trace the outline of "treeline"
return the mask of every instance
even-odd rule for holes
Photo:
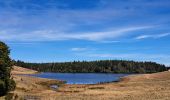
[[[170,67],[167,67],[167,70],[170,70]]]
[[[167,69],[165,66],[165,65],[158,64],[154,62],[137,62],[133,61],[117,60],[103,60],[99,61],[89,61],[91,62],[85,61],[81,61],[83,62],[77,61],[72,62],[58,63],[28,63],[20,61],[16,61],[15,63],[18,67],[19,66],[35,70],[42,72],[53,72],[70,73],[152,73],[159,72],[167,70]]]
[[[12,67],[11,58],[10,60],[9,54],[10,52],[7,45],[2,42],[0,42],[0,96],[2,96],[6,94],[8,92],[15,89],[15,84],[14,80],[11,79],[11,75],[10,74]]]

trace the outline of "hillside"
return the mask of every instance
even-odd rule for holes
[[[25,76],[25,74],[36,74],[37,72],[37,71],[21,67],[17,66],[13,66],[13,69],[11,73],[13,78],[14,79],[16,83],[16,87],[15,91],[9,93],[7,96],[9,99],[10,100],[25,100],[34,98],[33,99],[33,100],[39,97],[40,96],[48,95],[48,93],[55,93],[55,91],[51,90],[50,85],[57,84],[59,85],[63,83],[63,81],[55,80],[45,79],[41,78],[37,78],[29,76]],[[11,97],[12,95],[12,99]]]
[[[33,70],[21,67],[17,66],[13,66],[13,70],[12,70],[11,74],[34,74],[39,72],[34,70]]]
[[[122,78],[122,81],[114,83],[99,84],[93,85],[70,85],[64,84],[59,87],[56,91],[49,88],[49,84],[53,83],[57,83],[60,81],[45,79],[32,77],[17,75],[13,74],[14,79],[17,83],[17,87],[15,91],[10,93],[16,98],[18,98],[16,100],[28,98],[35,98],[38,100],[66,100],[70,99],[73,100],[82,100],[80,99],[87,100],[116,100],[156,100],[154,99],[161,100],[168,100],[170,97],[170,74],[169,70],[164,72],[149,74],[133,75]],[[16,67],[13,70],[13,72],[16,72],[16,69],[21,69],[17,72],[20,73],[19,71],[24,72],[34,72],[33,70],[29,70],[24,68]]]
[[[23,68],[27,68],[35,70],[42,72],[54,72],[71,73],[152,73],[166,71],[167,69],[164,65],[153,62],[138,62],[134,61],[118,60],[101,60],[99,61],[84,61],[80,62],[80,61],[69,62],[57,63],[58,62],[50,63],[29,63],[21,61],[15,61],[15,65],[25,67]]]

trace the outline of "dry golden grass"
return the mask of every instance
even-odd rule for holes
[[[17,89],[13,92],[14,94],[13,100],[25,100],[23,99],[29,100],[170,100],[170,71],[164,72],[151,74],[135,75],[134,75],[126,77],[123,78],[121,82],[111,83],[102,84],[90,85],[68,85],[66,84],[59,87],[57,91],[55,91],[49,88],[49,84],[60,82],[58,81],[46,79],[38,78],[23,76],[13,75],[14,79],[15,80],[17,84]],[[24,72],[25,69],[19,69],[23,72]],[[18,68],[14,68],[14,72],[15,70]]]
[[[32,74],[39,73],[37,71],[25,68],[17,66],[13,66],[13,70],[12,70],[11,74]]]

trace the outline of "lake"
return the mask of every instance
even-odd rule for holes
[[[54,79],[59,80],[63,80],[67,82],[67,84],[94,84],[106,82],[119,81],[121,76],[122,77],[129,75],[130,74],[118,74],[102,73],[52,73],[46,72],[44,73],[35,74],[31,75],[31,76],[43,78]]]

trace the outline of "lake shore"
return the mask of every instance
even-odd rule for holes
[[[132,75],[122,78],[120,82],[116,82],[100,84],[88,85],[74,85],[62,84],[62,81],[46,79],[27,76],[17,75],[15,74],[33,74],[37,73],[37,71],[31,70],[24,68],[15,66],[12,72],[12,75],[17,85],[16,90],[10,93],[11,94],[13,95],[13,100],[14,98],[17,100],[27,99],[46,100],[97,100],[95,99],[102,100],[145,100],[147,99],[152,100],[156,99],[163,100],[170,98],[170,72],[168,71],[158,73],[150,74],[136,75]],[[62,85],[56,90],[52,89],[48,86],[52,84],[58,84]]]

